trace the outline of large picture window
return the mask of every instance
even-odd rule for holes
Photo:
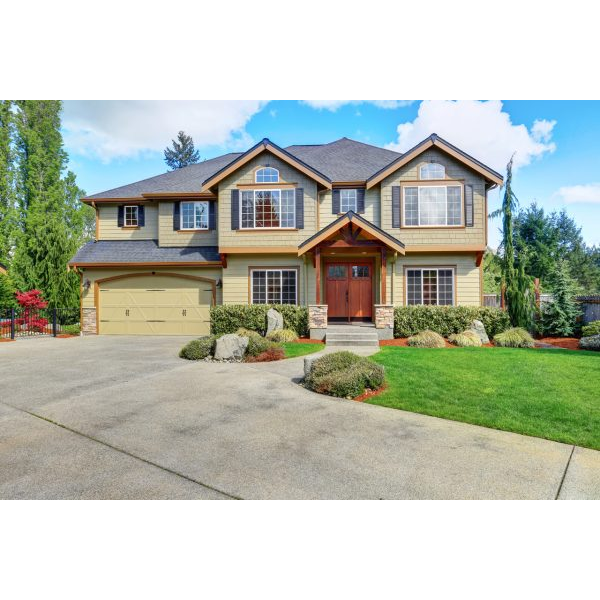
[[[290,188],[285,190],[254,190],[242,191],[241,214],[241,228],[295,228],[295,190]]]
[[[208,202],[204,201],[200,202],[181,202],[181,230],[189,230],[208,229],[209,225],[209,211]]]
[[[416,186],[404,187],[404,226],[456,226],[462,224],[462,211],[461,186]]]
[[[453,269],[443,268],[411,268],[406,270],[407,305],[454,305],[454,273]]]
[[[251,270],[252,304],[297,304],[297,270],[293,269],[267,269],[263,270]]]

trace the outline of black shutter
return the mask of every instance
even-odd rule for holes
[[[365,189],[358,189],[356,190],[357,200],[357,212],[360,213],[364,213],[365,211]]]
[[[401,220],[400,215],[401,215],[400,206],[400,186],[392,186],[392,228],[400,228],[401,224]]]
[[[144,206],[138,206],[138,224],[141,228],[145,226],[145,213]]]
[[[208,227],[211,231],[216,229],[216,202],[212,201],[208,202],[209,208],[209,214]]]
[[[296,188],[295,193],[295,205],[296,229],[304,229],[304,201],[303,188]]]
[[[124,206],[119,204],[118,209],[118,227],[123,227],[124,225]]]
[[[468,227],[474,227],[474,217],[473,194],[473,185],[465,185],[464,191],[465,197],[465,225]]]
[[[231,230],[239,230],[239,190],[234,188],[231,192]]]
[[[332,191],[332,213],[336,215],[340,213],[340,191],[339,189],[335,189],[333,190]]]
[[[180,202],[178,201],[173,203],[173,230],[178,231],[180,230]]]

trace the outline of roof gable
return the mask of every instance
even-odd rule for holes
[[[412,148],[388,165],[370,177],[367,181],[367,189],[374,187],[389,175],[418,156],[431,147],[435,147],[443,151],[480,174],[493,184],[502,185],[503,181],[503,176],[471,156],[441,138],[437,134],[433,134]]]

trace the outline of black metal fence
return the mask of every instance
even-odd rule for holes
[[[0,308],[0,338],[7,338],[14,339],[27,336],[55,336],[67,333],[77,333],[80,317],[80,308],[46,308],[40,309],[17,307],[19,308]]]

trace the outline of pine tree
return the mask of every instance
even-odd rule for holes
[[[166,163],[171,170],[175,170],[193,164],[198,163],[200,159],[199,151],[195,150],[194,143],[192,137],[187,135],[182,131],[178,131],[177,140],[172,140],[172,147],[165,148],[164,153],[164,159]]]
[[[550,277],[550,281],[553,297],[552,302],[544,304],[542,312],[542,325],[544,333],[562,336],[571,336],[575,331],[577,318],[582,314],[575,297],[579,291],[578,285],[569,273],[569,266],[565,260],[558,260],[555,265]]]
[[[60,128],[61,103],[57,101],[18,101],[16,115],[16,144],[18,164],[17,190],[20,224],[11,274],[20,290],[40,289],[52,307],[70,307],[78,304],[79,290],[79,279],[75,273],[67,271],[67,264],[86,236],[93,213],[90,208],[81,206],[76,200],[86,194],[76,186],[74,175],[70,172],[63,176],[67,163],[67,156],[64,150]]]
[[[14,243],[14,233],[16,225],[15,219],[16,215],[15,208],[15,181],[14,158],[14,122],[12,111],[12,101],[0,100],[0,262],[9,266]]]
[[[513,214],[518,210],[518,200],[512,188],[512,176],[513,156],[507,165],[507,173],[502,207],[489,216],[493,218],[502,216],[503,221],[501,246],[503,250],[502,264],[502,280],[505,290],[506,303],[512,324],[516,327],[531,328],[535,305],[531,278],[526,275],[524,269],[524,260],[517,261],[515,253],[514,236],[514,219]]]

